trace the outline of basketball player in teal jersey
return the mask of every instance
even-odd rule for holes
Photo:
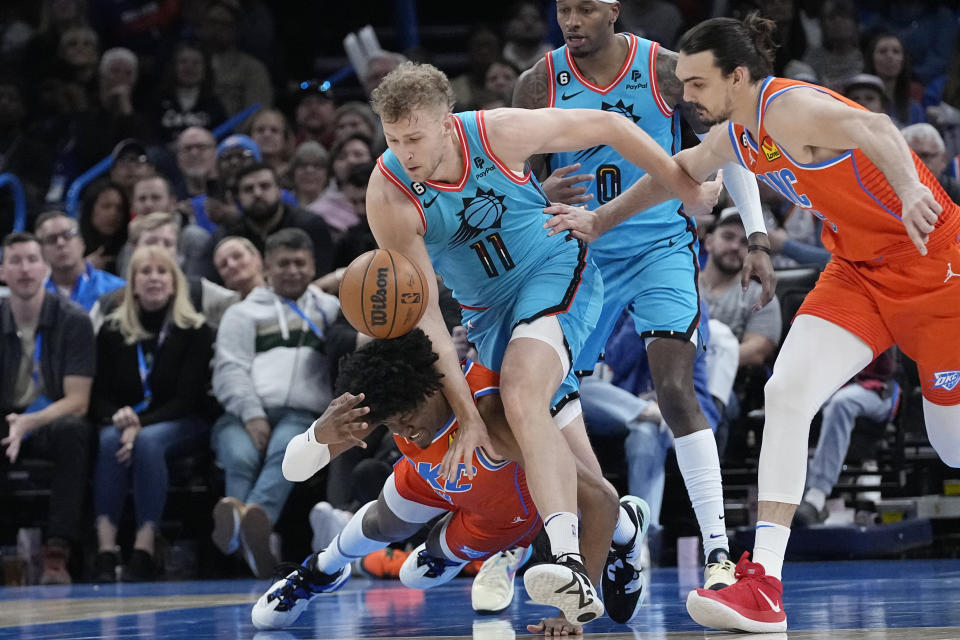
[[[434,343],[446,395],[461,428],[439,470],[452,484],[473,476],[473,450],[479,445],[491,450],[484,425],[460,371],[455,349],[440,315],[434,273],[441,275],[463,308],[463,322],[484,366],[501,372],[504,410],[523,454],[528,485],[550,540],[554,562],[530,568],[524,582],[533,600],[559,607],[571,623],[586,623],[604,611],[584,570],[580,553],[574,454],[598,468],[583,427],[557,438],[556,429],[569,423],[561,399],[577,390],[571,366],[600,311],[603,285],[581,242],[547,234],[543,209],[550,204],[524,163],[533,154],[611,144],[630,161],[644,166],[652,177],[697,210],[714,203],[720,185],[693,182],[651,138],[620,115],[598,111],[545,110],[538,112],[510,109],[452,114],[453,93],[445,74],[431,66],[405,63],[389,74],[372,94],[372,106],[381,118],[389,149],[379,159],[366,193],[369,225],[381,247],[399,250],[421,266],[430,287],[428,307],[419,325]],[[554,423],[551,406],[560,407]]]
[[[591,373],[623,308],[632,312],[637,332],[646,339],[648,356],[661,410],[674,435],[676,456],[701,529],[705,556],[705,587],[719,589],[734,582],[734,563],[729,561],[719,460],[715,440],[695,396],[692,375],[700,321],[697,282],[697,235],[692,217],[680,210],[680,202],[672,199],[632,217],[590,243],[590,251],[604,282],[604,303],[597,326],[587,340],[573,370]],[[682,100],[682,87],[675,75],[677,54],[632,34],[613,31],[621,3],[610,0],[557,0],[557,18],[567,45],[550,52],[518,80],[513,106],[529,108],[591,109],[619,113],[644,130],[669,154],[680,150],[680,124],[676,112]],[[610,201],[645,174],[608,145],[532,159],[544,175],[552,169],[555,174],[544,182],[544,190],[553,202],[585,202],[589,209]],[[758,275],[764,286],[763,305],[772,297],[774,281],[755,177],[733,163],[723,169],[724,180],[739,208],[750,236],[751,249],[744,267],[744,287],[752,274]],[[605,579],[603,589],[608,611],[613,618],[611,596],[615,593],[629,612],[630,594],[639,595],[636,585],[624,585]],[[574,187],[588,178],[589,187]],[[581,176],[565,177],[579,169]],[[699,126],[699,118],[688,119]]]

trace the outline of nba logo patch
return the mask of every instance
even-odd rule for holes
[[[960,371],[956,370],[952,371],[935,372],[934,377],[935,375],[933,387],[934,389],[941,388],[951,392],[960,382]]]
[[[765,136],[761,144],[761,148],[765,155],[767,160],[771,162],[781,157],[781,154],[776,144],[769,136]]]

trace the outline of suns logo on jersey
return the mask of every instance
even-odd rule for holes
[[[761,144],[761,148],[767,160],[771,162],[780,158],[781,154],[776,144],[769,136],[765,136]]]

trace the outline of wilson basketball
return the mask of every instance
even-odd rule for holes
[[[354,259],[346,269],[340,284],[339,295],[343,314],[353,327],[363,333],[376,338],[393,338],[406,334],[416,326],[425,311],[428,297],[427,283],[423,272],[414,262],[398,251],[382,249],[376,249],[365,253]]]

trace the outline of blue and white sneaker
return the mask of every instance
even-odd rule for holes
[[[284,578],[274,583],[265,594],[261,596],[252,609],[251,616],[253,625],[260,630],[278,629],[293,625],[314,597],[340,589],[347,581],[351,574],[351,565],[347,564],[344,568],[333,574],[323,573],[316,569],[317,553],[311,555]]]
[[[620,499],[621,509],[627,514],[637,527],[632,541],[622,545],[612,543],[602,578],[602,591],[606,612],[613,621],[625,624],[636,616],[646,596],[645,577],[642,564],[642,547],[650,522],[650,509],[647,503],[639,497],[627,495]]]
[[[454,578],[467,563],[448,560],[448,559],[435,557],[427,553],[425,542],[408,555],[399,572],[399,578],[402,584],[410,588],[421,589],[427,589],[444,584]]]

